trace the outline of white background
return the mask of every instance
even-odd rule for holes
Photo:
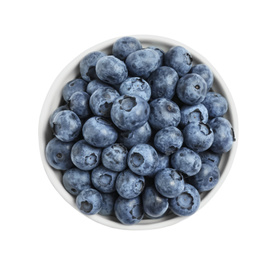
[[[1,134],[1,211],[0,234],[1,240],[0,259],[7,259],[210,259],[276,259],[275,246],[276,219],[275,208],[276,179],[275,162],[276,135],[275,126],[276,51],[275,28],[276,21],[274,1],[172,1],[119,1],[69,1],[1,1],[0,8],[1,43],[0,54],[1,78],[0,82]],[[38,146],[38,119],[43,102],[50,87],[56,76],[70,61],[87,48],[110,38],[135,34],[148,34],[168,37],[184,43],[206,57],[218,71],[228,86],[235,101],[239,117],[239,144],[235,160],[230,172],[222,187],[209,203],[189,219],[170,227],[149,231],[128,231],[112,229],[91,221],[72,208],[55,190],[45,174],[40,158]]]

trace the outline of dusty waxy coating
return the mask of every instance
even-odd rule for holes
[[[93,117],[88,120],[85,123],[82,130],[83,136],[86,141],[93,146],[98,147],[106,147],[116,142],[117,138],[118,138],[118,134],[116,130],[110,121],[104,118],[100,117]]]
[[[140,195],[142,192],[145,186],[145,180],[143,176],[140,176],[132,172],[131,170],[127,169],[119,174],[116,180],[116,189],[119,195],[124,198],[127,199],[131,199],[136,197]]]
[[[214,140],[210,149],[212,151],[219,154],[228,152],[232,147],[235,137],[233,128],[230,122],[226,119],[221,117],[217,117],[217,118],[212,119],[209,123],[212,128],[214,132]]]
[[[96,214],[97,213],[101,210],[102,206],[102,198],[101,194],[97,190],[90,188],[86,189],[85,189],[80,192],[76,199],[76,204],[79,209],[83,214],[92,215]]]
[[[123,95],[116,99],[113,104],[111,110],[111,118],[113,122],[120,130],[125,131],[132,131],[145,124],[149,118],[150,110],[149,104],[142,98],[138,96],[132,95]]]
[[[99,59],[107,55],[103,52],[97,51],[87,54],[81,61],[80,64],[80,72],[82,77],[85,81],[89,82],[94,79],[97,79],[97,77],[95,69],[97,63]]]
[[[170,198],[172,198],[178,196],[183,191],[185,183],[182,174],[171,168],[166,168],[164,169],[159,171],[155,176],[155,186],[158,192],[165,197]]]
[[[182,216],[189,216],[193,214],[198,210],[200,203],[200,196],[198,191],[193,186],[189,184],[185,184],[185,187],[182,193],[176,197],[169,200],[170,209],[177,215]]]
[[[147,144],[139,144],[135,146],[129,151],[128,158],[128,167],[135,173],[143,176],[150,175],[155,169],[158,165],[158,155],[155,149],[151,146]]]
[[[142,219],[144,215],[144,213],[142,203],[140,196],[138,196],[132,199],[125,199],[119,196],[117,200],[116,200],[114,208],[115,214],[118,220],[122,223],[126,225],[131,225],[139,223]]]
[[[93,169],[99,165],[101,157],[101,152],[102,152],[100,148],[94,147],[89,144],[84,140],[79,140],[81,141],[76,142],[72,148],[71,153],[71,159],[75,166],[82,170],[84,170],[88,171]]]
[[[159,98],[154,100],[150,103],[150,109],[149,122],[152,127],[157,130],[170,126],[174,126],[177,127],[180,122],[181,117],[180,110],[176,103],[170,100],[163,98]]]

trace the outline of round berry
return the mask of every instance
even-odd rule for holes
[[[62,181],[65,188],[69,193],[75,196],[76,196],[83,190],[91,187],[90,173],[87,171],[83,171],[77,168],[72,168],[68,170],[67,170],[63,175]]]
[[[198,123],[190,123],[184,128],[183,133],[185,145],[189,148],[197,152],[202,152],[209,149],[213,143],[214,139],[214,134],[212,129],[208,124],[200,123],[202,122]]]
[[[198,191],[192,185],[186,184],[184,189],[182,193],[176,197],[174,198],[169,199],[170,210],[171,209],[173,213],[179,216],[189,216],[193,214],[198,210],[200,203],[200,196]]]
[[[95,51],[88,54],[80,61],[80,70],[81,76],[85,81],[89,82],[94,79],[96,79],[98,78],[96,74],[95,68],[98,61],[98,60],[107,55],[104,53],[99,51]]]
[[[169,168],[165,168],[165,169],[159,171],[155,176],[155,186],[158,192],[165,197],[170,198],[176,197],[176,196],[180,195],[184,188],[185,183],[182,175],[174,169]]]
[[[113,56],[106,56],[99,59],[96,65],[96,73],[99,79],[109,84],[119,84],[123,82],[127,77],[128,75],[128,71],[126,66],[124,62]]]
[[[176,47],[172,47],[165,55],[165,64],[168,66],[173,68],[179,75],[179,76],[183,76],[188,73],[192,66],[192,64],[193,60],[191,55],[184,47],[178,46],[174,46]]]
[[[193,66],[190,71],[189,73],[194,73],[199,75],[206,81],[207,85],[207,90],[208,92],[211,88],[213,84],[214,77],[212,72],[208,66],[204,64],[198,64],[194,66]]]
[[[200,76],[196,74],[188,74],[183,77],[179,79],[176,89],[176,92],[178,97],[184,104],[191,105],[196,105],[200,103],[205,99],[207,92],[207,85],[204,79]]]
[[[214,140],[210,149],[212,151],[219,154],[224,153],[225,153],[231,150],[234,140],[235,142],[235,137],[233,128],[230,122],[226,119],[221,117],[217,117],[217,118],[212,119],[209,123],[213,130],[214,134]]]
[[[210,117],[221,117],[227,112],[228,108],[228,103],[226,99],[221,95],[219,93],[213,92],[208,92],[203,102],[202,102],[203,104],[207,109]]]
[[[84,139],[91,145],[97,147],[106,147],[116,142],[117,138],[118,138],[118,134],[114,127],[110,121],[104,118],[100,117],[92,117],[86,121],[83,127],[82,131]]]
[[[134,52],[129,55],[126,59],[126,64],[129,71],[131,75],[144,78],[148,78],[151,73],[157,69],[160,65],[160,57],[158,53],[154,50],[150,49],[143,49]]]
[[[92,170],[91,179],[92,183],[97,190],[104,193],[110,193],[115,191],[115,184],[118,173],[110,170],[106,168],[103,166],[99,166]]]
[[[214,188],[218,182],[220,178],[220,172],[217,166],[213,164],[207,163],[202,163],[202,166],[199,172],[195,175],[188,178],[187,177],[187,182],[194,186],[199,192],[209,191],[210,190]]]
[[[154,145],[156,149],[160,152],[165,154],[166,155],[170,155],[174,153],[181,147],[182,147],[183,141],[183,136],[180,130],[174,126],[170,126],[162,129],[157,132],[154,138]]]
[[[182,172],[189,176],[195,175],[196,174],[200,171],[202,163],[201,160],[200,156],[195,152],[185,147],[183,147],[171,156],[171,163],[173,168]]]
[[[81,79],[75,79],[71,81],[70,81],[63,87],[62,94],[65,101],[68,102],[73,93],[80,91],[83,92],[85,92],[87,86],[87,82]]]
[[[197,104],[199,105],[191,105],[193,106],[185,105],[183,106],[180,111],[181,113],[181,118],[180,125],[183,127],[187,125],[192,122],[201,122],[206,124],[208,120],[208,111],[206,107],[202,104]]]
[[[76,204],[79,210],[84,214],[89,215],[93,215],[97,213],[101,210],[102,206],[102,197],[100,193],[97,190],[90,188],[86,189],[85,189],[80,192],[76,199]]]
[[[64,142],[70,142],[76,139],[79,135],[80,134],[82,125],[80,120],[78,116],[72,111],[68,110],[64,110],[57,113],[53,120],[53,131],[55,136],[60,140]]]
[[[144,191],[142,196],[143,202],[143,207],[145,214],[151,218],[159,218],[163,216],[166,212],[168,208],[169,204],[168,202],[168,198],[164,197],[160,194],[157,191],[153,186],[149,186],[151,187],[146,187]]]
[[[139,223],[142,219],[144,215],[143,209],[142,202],[141,198],[139,196],[132,199],[125,199],[119,196],[116,201],[114,207],[115,214],[118,220],[123,224],[127,225],[131,225]]]
[[[149,117],[150,109],[149,105],[143,98],[133,95],[123,95],[115,100],[111,109],[111,118],[113,122],[120,130],[127,131],[132,131],[140,127],[146,123]]]
[[[120,172],[126,169],[127,165],[127,159],[128,151],[126,147],[123,144],[117,143],[114,144],[105,148],[102,153],[102,164],[107,168],[114,171],[119,172]]]
[[[158,155],[155,149],[151,146],[147,144],[139,144],[132,147],[133,148],[129,151],[128,158],[128,167],[135,173],[139,175],[145,176],[150,174],[154,171],[158,164]]]
[[[80,169],[88,171],[93,169],[99,165],[101,157],[101,149],[99,148],[94,147],[89,144],[84,140],[79,140],[81,141],[76,142],[72,148],[71,153],[71,159],[75,166]]]
[[[175,94],[175,89],[179,78],[178,75],[175,70],[171,68],[166,66],[161,66],[163,67],[160,67],[152,73],[148,79],[148,81],[151,87],[152,93],[152,98],[154,99],[159,98],[163,98],[172,99]]]
[[[85,118],[92,114],[89,106],[89,103],[90,95],[85,92],[83,92],[77,91],[79,92],[75,92],[70,98],[68,102],[68,107],[69,105],[70,110],[77,114],[79,118]]]
[[[125,60],[129,54],[130,54],[138,50],[142,49],[142,46],[140,42],[136,38],[132,37],[123,37],[119,39],[113,44],[112,53],[114,56],[122,60]]]
[[[135,95],[140,97],[147,101],[150,99],[151,95],[151,88],[149,84],[143,79],[139,77],[131,77],[127,79],[120,85],[120,87],[119,91],[121,95]]]
[[[56,138],[53,138],[53,139],[49,141],[46,147],[46,158],[48,163],[54,168],[58,170],[66,170],[71,168],[74,166],[71,160],[70,156],[72,147],[74,144],[74,142],[63,142]]]
[[[127,199],[131,199],[136,197],[140,195],[142,192],[144,188],[145,184],[145,180],[143,176],[141,176],[137,175],[130,170],[129,169],[120,173],[117,178],[116,183],[116,189],[119,195],[124,198]]]
[[[99,87],[91,96],[89,102],[90,107],[94,115],[98,116],[109,117],[110,117],[110,112],[113,102],[120,96],[118,92],[114,89],[110,87]]]
[[[150,109],[149,122],[152,127],[157,130],[170,126],[174,126],[177,127],[180,122],[181,117],[180,110],[176,103],[170,100],[163,98],[159,98],[154,100],[150,103]]]

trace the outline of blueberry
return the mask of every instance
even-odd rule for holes
[[[173,168],[182,172],[189,176],[195,175],[196,174],[200,171],[202,163],[201,160],[200,156],[195,152],[185,147],[183,147],[171,156],[171,164]]]
[[[183,131],[184,141],[187,147],[195,151],[196,152],[202,152],[210,148],[214,140],[214,134],[212,129],[209,125],[199,122],[195,122],[191,123],[186,126],[185,127]]]
[[[213,84],[214,77],[212,72],[208,66],[204,64],[198,64],[194,66],[193,66],[190,71],[189,73],[194,73],[199,75],[206,81],[207,85],[207,90],[208,92],[211,88]]]
[[[180,195],[184,188],[185,183],[184,182],[183,176],[179,172],[174,169],[169,168],[165,168],[165,169],[159,171],[155,176],[155,180],[154,180],[157,191],[162,195],[168,198],[172,198],[177,196]]]
[[[151,177],[153,178],[156,174],[159,171],[163,169],[171,167],[170,166],[170,157],[167,155],[160,153],[158,153],[158,164],[154,171],[150,174],[146,176]]]
[[[80,91],[85,92],[87,86],[87,82],[81,79],[73,79],[75,80],[70,81],[63,87],[62,94],[65,101],[68,102],[71,96],[76,92]]]
[[[97,79],[97,76],[95,70],[96,65],[99,59],[107,55],[103,52],[97,51],[87,54],[80,62],[80,70],[81,76],[85,81],[89,82],[94,79]]]
[[[100,117],[93,117],[89,119],[88,119],[83,126],[82,132],[84,138],[87,142],[93,146],[98,147],[106,147],[116,142],[117,138],[118,138],[118,134],[110,121],[104,118]]]
[[[158,193],[154,186],[149,186],[151,187],[146,187],[144,191],[142,196],[143,202],[143,207],[145,214],[151,218],[158,218],[163,216],[167,210],[169,205],[168,200],[168,198],[164,197]]]
[[[146,100],[147,101],[150,99],[151,95],[151,88],[149,84],[143,79],[139,77],[131,77],[127,79],[120,85],[119,91],[121,95],[135,95],[140,97]]]
[[[105,148],[102,153],[102,164],[107,168],[114,171],[119,172],[124,170],[127,166],[127,159],[128,151],[126,147],[123,144],[117,143],[114,144]]]
[[[186,184],[184,189],[182,193],[178,196],[174,198],[171,198],[169,201],[170,208],[173,213],[179,216],[189,216],[193,214],[198,210],[200,203],[200,196],[198,191],[192,185]]]
[[[104,193],[110,193],[115,191],[115,184],[118,173],[110,170],[101,165],[93,169],[91,176],[92,183],[97,190]]]
[[[75,92],[70,98],[68,103],[70,110],[77,114],[79,117],[80,118],[85,118],[92,114],[89,106],[89,102],[90,96],[86,92],[82,92],[78,91],[79,92]]]
[[[55,110],[54,111],[50,117],[49,122],[51,128],[55,127],[54,126],[53,122],[54,118],[58,112],[65,110],[69,110],[69,108],[67,104],[59,107]]]
[[[199,154],[200,158],[201,156],[201,160],[203,163],[207,163],[216,164],[214,165],[218,166],[220,161],[221,155],[222,154],[218,154],[211,152],[213,151],[208,150],[200,153]]]
[[[115,191],[114,193],[102,193],[102,207],[100,211],[99,210],[99,214],[105,216],[109,216],[114,215],[114,206],[115,202],[118,197],[118,195]]]
[[[94,79],[96,80],[93,80],[87,85],[86,92],[91,95],[98,89],[104,87],[111,87],[111,86],[103,82],[98,79]]]
[[[75,166],[82,170],[91,170],[98,166],[100,162],[101,156],[101,149],[97,148],[94,147],[90,145],[84,140],[79,140],[81,141],[76,142],[72,148],[71,153],[71,159]]]
[[[48,163],[54,168],[58,170],[65,170],[69,169],[73,167],[73,164],[71,160],[70,155],[72,147],[75,144],[72,142],[63,142],[56,138],[53,138],[53,139],[49,141],[46,147],[46,158]]]
[[[232,147],[232,145],[235,140],[234,131],[232,126],[230,122],[226,119],[221,117],[217,117],[217,118],[212,119],[209,123],[212,128],[214,132],[214,141],[210,149],[212,151],[219,154],[229,152]]]
[[[127,77],[128,75],[128,71],[126,66],[124,62],[123,62],[117,58],[111,55],[100,58],[96,65],[96,73],[98,77],[98,78],[104,82],[111,84],[119,84],[123,82]]]
[[[111,109],[111,118],[113,122],[120,130],[127,131],[132,131],[145,124],[149,118],[150,108],[147,102],[143,98],[133,95],[123,95],[115,100]]]
[[[106,117],[110,117],[110,112],[113,102],[120,96],[118,92],[114,89],[110,87],[101,87],[98,89],[91,95],[89,103],[91,109],[94,115]]]
[[[90,173],[87,171],[83,171],[77,168],[71,168],[64,173],[62,181],[65,188],[69,193],[75,196],[76,196],[83,190],[91,187]]]
[[[176,152],[183,144],[183,136],[180,130],[174,126],[170,126],[162,129],[157,132],[154,138],[154,145],[156,149],[160,152],[165,154],[166,155],[170,155]]]
[[[54,118],[53,123],[54,127],[53,128],[54,135],[60,140],[65,142],[69,142],[75,140],[79,135],[80,134],[82,125],[80,120],[78,116],[72,111],[68,110],[64,110],[57,113]]]
[[[158,53],[159,57],[159,62],[158,67],[162,66],[163,65],[164,57],[165,54],[164,51],[157,47],[153,46],[150,46],[145,49],[150,49],[154,50]]]
[[[181,117],[180,110],[176,103],[167,99],[163,98],[153,100],[150,104],[150,111],[149,122],[152,127],[157,130],[170,126],[175,126],[176,128],[180,122]]]
[[[102,197],[100,193],[97,190],[90,188],[86,189],[85,189],[80,192],[76,199],[76,204],[79,210],[84,214],[89,215],[93,215],[97,213],[101,210],[102,206]]]
[[[132,199],[125,199],[121,197],[118,197],[115,203],[114,208],[115,214],[118,220],[122,223],[126,225],[130,225],[139,223],[142,219],[144,215],[142,203],[141,199],[139,196]]]
[[[150,126],[147,121],[145,124],[138,128],[132,131],[130,131],[120,132],[119,137],[119,142],[123,143],[127,148],[130,148],[134,146],[134,145],[147,143],[149,141],[152,132]]]
[[[131,75],[140,77],[144,78],[148,78],[150,74],[158,68],[160,64],[160,57],[158,53],[154,50],[150,49],[142,49],[144,50],[139,50],[132,53],[126,58],[126,65]]]
[[[139,175],[145,176],[151,174],[155,169],[158,165],[158,155],[155,149],[151,146],[147,144],[139,144],[134,146],[133,146],[129,152],[128,156],[128,160],[127,160],[129,168],[135,173]]]
[[[178,97],[184,104],[191,105],[196,105],[200,103],[204,100],[207,93],[207,85],[204,79],[200,76],[196,74],[188,74],[183,77],[179,79],[176,89],[176,92]]]
[[[120,173],[117,178],[116,183],[116,189],[119,195],[124,198],[127,199],[131,199],[136,197],[140,195],[142,192],[144,188],[145,184],[145,180],[143,176],[141,176],[137,175],[130,170],[129,169]]]
[[[179,75],[179,76],[183,76],[188,73],[192,66],[193,59],[192,58],[191,54],[184,48],[180,46],[174,46],[176,47],[172,47],[165,55],[165,64],[168,66],[173,68]]]
[[[203,102],[202,102],[203,104],[207,109],[210,117],[221,117],[227,112],[228,108],[228,103],[226,99],[221,95],[219,93],[213,92],[208,92]]]
[[[166,66],[161,66],[163,67],[160,67],[152,73],[148,79],[147,79],[151,87],[152,91],[152,98],[154,99],[159,98],[163,98],[172,99],[175,94],[175,89],[179,78],[178,75],[175,70],[171,68]]]
[[[112,53],[114,56],[122,60],[125,60],[127,56],[131,53],[136,51],[142,49],[142,46],[140,42],[136,38],[132,37],[123,37],[119,39],[113,44]]]
[[[213,189],[218,182],[220,177],[220,172],[217,166],[213,164],[207,163],[202,163],[202,166],[200,172],[195,175],[188,178],[187,177],[187,182],[194,186],[199,192],[209,191],[209,190]]]
[[[202,104],[197,104],[199,105],[195,105],[191,106],[185,105],[181,108],[180,113],[181,111],[181,118],[180,125],[183,127],[192,122],[201,122],[206,124],[208,120],[208,111],[206,107]]]

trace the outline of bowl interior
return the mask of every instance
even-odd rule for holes
[[[53,137],[49,122],[50,116],[55,109],[63,103],[62,94],[62,89],[67,82],[74,79],[79,76],[79,62],[87,53],[94,51],[102,51],[108,54],[111,54],[112,45],[117,38],[105,42],[91,48],[82,53],[65,67],[55,80],[50,89],[43,105],[40,117],[39,128],[39,142],[42,161],[46,172],[53,185],[63,198],[76,209],[78,210],[75,203],[75,197],[69,194],[64,188],[62,184],[62,175],[61,171],[55,170],[48,165],[45,155],[45,148],[47,144]],[[162,37],[152,36],[133,36],[140,40],[143,46],[143,47],[154,46],[158,47],[165,51],[165,52],[174,46],[183,46],[193,55],[194,64],[203,63],[210,67],[214,75],[214,83],[212,89],[221,94],[226,98],[229,104],[229,108],[227,113],[224,117],[228,119],[232,124],[237,140],[238,131],[238,125],[236,109],[231,95],[225,83],[212,65],[202,56],[190,48],[176,41]],[[128,226],[121,224],[115,217],[98,215],[86,216],[97,222],[112,227],[124,229],[149,229],[158,228],[174,224],[188,217],[178,217],[171,213],[169,213],[158,219],[143,219],[139,224]],[[222,156],[219,166],[221,177],[219,182],[213,190],[201,194],[201,204],[199,209],[203,207],[211,198],[221,186],[229,171],[234,158],[237,146],[237,141],[235,141],[230,151]]]

